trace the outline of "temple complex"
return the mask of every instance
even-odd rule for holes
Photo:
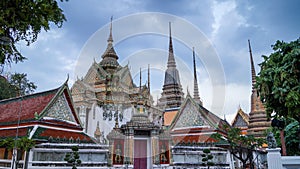
[[[194,66],[194,98],[188,92],[185,98],[181,85],[179,72],[176,66],[172,39],[171,24],[169,22],[169,51],[167,64],[161,96],[158,100],[157,105],[154,105],[150,91],[150,79],[149,77],[150,71],[148,67],[148,85],[141,86],[141,74],[139,86],[134,84],[129,70],[127,65],[123,67],[118,62],[118,56],[113,46],[112,29],[112,24],[111,22],[109,37],[107,41],[107,48],[102,56],[102,60],[98,63],[94,61],[84,78],[76,80],[71,90],[73,95],[74,103],[86,132],[101,142],[104,142],[109,145],[108,165],[113,167],[124,166],[131,168],[159,168],[163,166],[194,167],[203,165],[201,156],[198,155],[202,153],[204,149],[211,149],[212,153],[216,155],[216,164],[226,168],[230,166],[230,157],[228,150],[216,146],[216,141],[209,136],[214,133],[219,133],[225,136],[224,125],[229,125],[228,123],[204,108],[199,95],[196,71],[195,52],[193,51],[191,59]],[[192,163],[191,159],[198,159]],[[196,151],[190,147],[195,147]]]
[[[89,168],[129,168],[133,169],[172,168],[185,169],[207,167],[202,158],[205,150],[209,150],[212,156],[213,167],[226,169],[234,168],[233,156],[228,149],[228,143],[216,140],[212,135],[217,133],[226,138],[227,134],[225,128],[231,125],[226,120],[219,117],[202,105],[204,101],[200,98],[196,68],[196,54],[193,47],[191,58],[193,69],[193,96],[187,91],[186,96],[182,90],[179,72],[176,66],[171,28],[171,23],[169,23],[169,43],[168,56],[161,96],[155,106],[150,91],[150,70],[148,65],[148,84],[141,85],[142,78],[141,71],[139,85],[134,84],[128,64],[123,66],[118,63],[119,56],[114,48],[113,42],[112,19],[106,48],[98,62],[94,59],[85,76],[76,79],[70,91],[66,83],[56,89],[17,98],[0,101],[0,137],[13,137],[17,131],[18,136],[36,140],[37,144],[30,150],[28,154],[24,153],[17,159],[21,161],[29,157],[29,163],[25,165],[37,168],[42,168],[50,165],[57,168],[69,165],[62,160],[72,146],[78,146],[80,157],[83,162],[80,167]],[[270,125],[266,118],[266,113],[255,88],[255,72],[250,43],[249,43],[252,78],[251,110],[249,116],[240,107],[231,126],[241,128],[243,135],[250,134],[256,137],[264,137],[264,132]],[[12,158],[13,152],[5,148],[1,148],[0,157],[7,159]],[[17,104],[21,104],[23,108],[20,115],[19,120],[13,115],[19,111]]]

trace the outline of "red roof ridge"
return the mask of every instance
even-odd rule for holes
[[[36,97],[46,94],[53,93],[57,92],[61,87],[60,85],[60,87],[46,91],[43,91],[39,92],[26,95],[15,97],[6,99],[0,100],[0,104],[4,104],[17,100],[21,99],[24,100],[29,98]]]

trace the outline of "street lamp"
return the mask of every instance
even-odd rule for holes
[[[21,93],[21,87],[19,87],[20,101],[20,110],[18,112],[18,119],[17,124],[16,135],[15,137],[13,150],[12,161],[11,168],[13,169],[17,169],[18,167],[18,161],[17,156],[18,152],[17,143],[19,131],[20,119],[20,112],[21,114],[23,104],[22,103],[23,99],[23,95]]]

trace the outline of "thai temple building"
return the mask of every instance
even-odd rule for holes
[[[263,137],[263,131],[271,125],[266,120],[265,112],[254,87],[255,83],[255,73],[251,49],[249,41],[252,77],[251,111],[249,115],[240,108],[231,125],[203,106],[203,101],[200,96],[197,78],[195,53],[194,48],[191,54],[191,60],[193,64],[193,97],[188,91],[184,95],[180,78],[180,73],[177,68],[172,39],[171,22],[169,26],[169,43],[168,56],[161,96],[155,106],[150,90],[150,70],[148,66],[148,84],[141,85],[142,78],[141,71],[139,85],[134,84],[128,64],[123,66],[118,63],[119,56],[114,48],[113,41],[112,20],[105,50],[100,61],[94,60],[84,77],[77,78],[70,90],[66,82],[59,88],[39,93],[0,101],[0,138],[16,138],[25,137],[36,141],[36,145],[28,151],[19,151],[17,157],[14,151],[4,147],[0,147],[0,158],[3,159],[0,166],[28,166],[28,168],[62,168],[70,166],[64,159],[66,153],[71,152],[71,148],[75,146],[79,147],[79,154],[82,161],[79,168],[128,168],[135,169],[170,168],[183,169],[206,168],[203,158],[204,150],[208,149],[213,156],[211,168],[231,169],[237,167],[230,152],[227,148],[226,143],[215,140],[212,135],[217,133],[226,138],[225,126],[241,127],[243,134],[252,134],[258,137]],[[14,164],[11,159],[20,162]]]
[[[66,153],[70,153],[73,146],[76,146],[80,149],[79,154],[81,158],[83,167],[99,167],[107,165],[107,145],[101,144],[96,144],[96,140],[84,132],[79,118],[74,107],[71,94],[66,81],[63,85],[58,88],[52,90],[0,101],[0,108],[1,112],[0,121],[0,139],[8,139],[8,144],[0,148],[1,167],[22,168],[30,168],[43,169],[50,166],[55,166],[58,168],[62,168],[69,165],[64,160]],[[22,139],[31,139],[35,141],[35,146],[28,151],[24,149],[15,149],[16,145],[15,143],[12,149],[10,146],[15,138]]]
[[[77,79],[71,89],[71,91],[74,103],[85,130],[88,134],[97,138],[98,139],[106,137],[115,125],[120,126],[130,120],[132,116],[132,112],[138,101],[142,99],[145,105],[144,106],[148,108],[152,118],[155,122],[160,114],[160,110],[152,106],[153,100],[150,94],[150,86],[142,85],[138,86],[133,83],[132,77],[128,65],[122,67],[118,62],[118,56],[113,46],[112,27],[112,22],[110,28],[110,33],[107,42],[107,47],[102,56],[102,60],[98,63],[94,61],[83,79]]]

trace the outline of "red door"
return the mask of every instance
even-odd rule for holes
[[[135,140],[134,143],[134,169],[147,169],[147,140]]]

